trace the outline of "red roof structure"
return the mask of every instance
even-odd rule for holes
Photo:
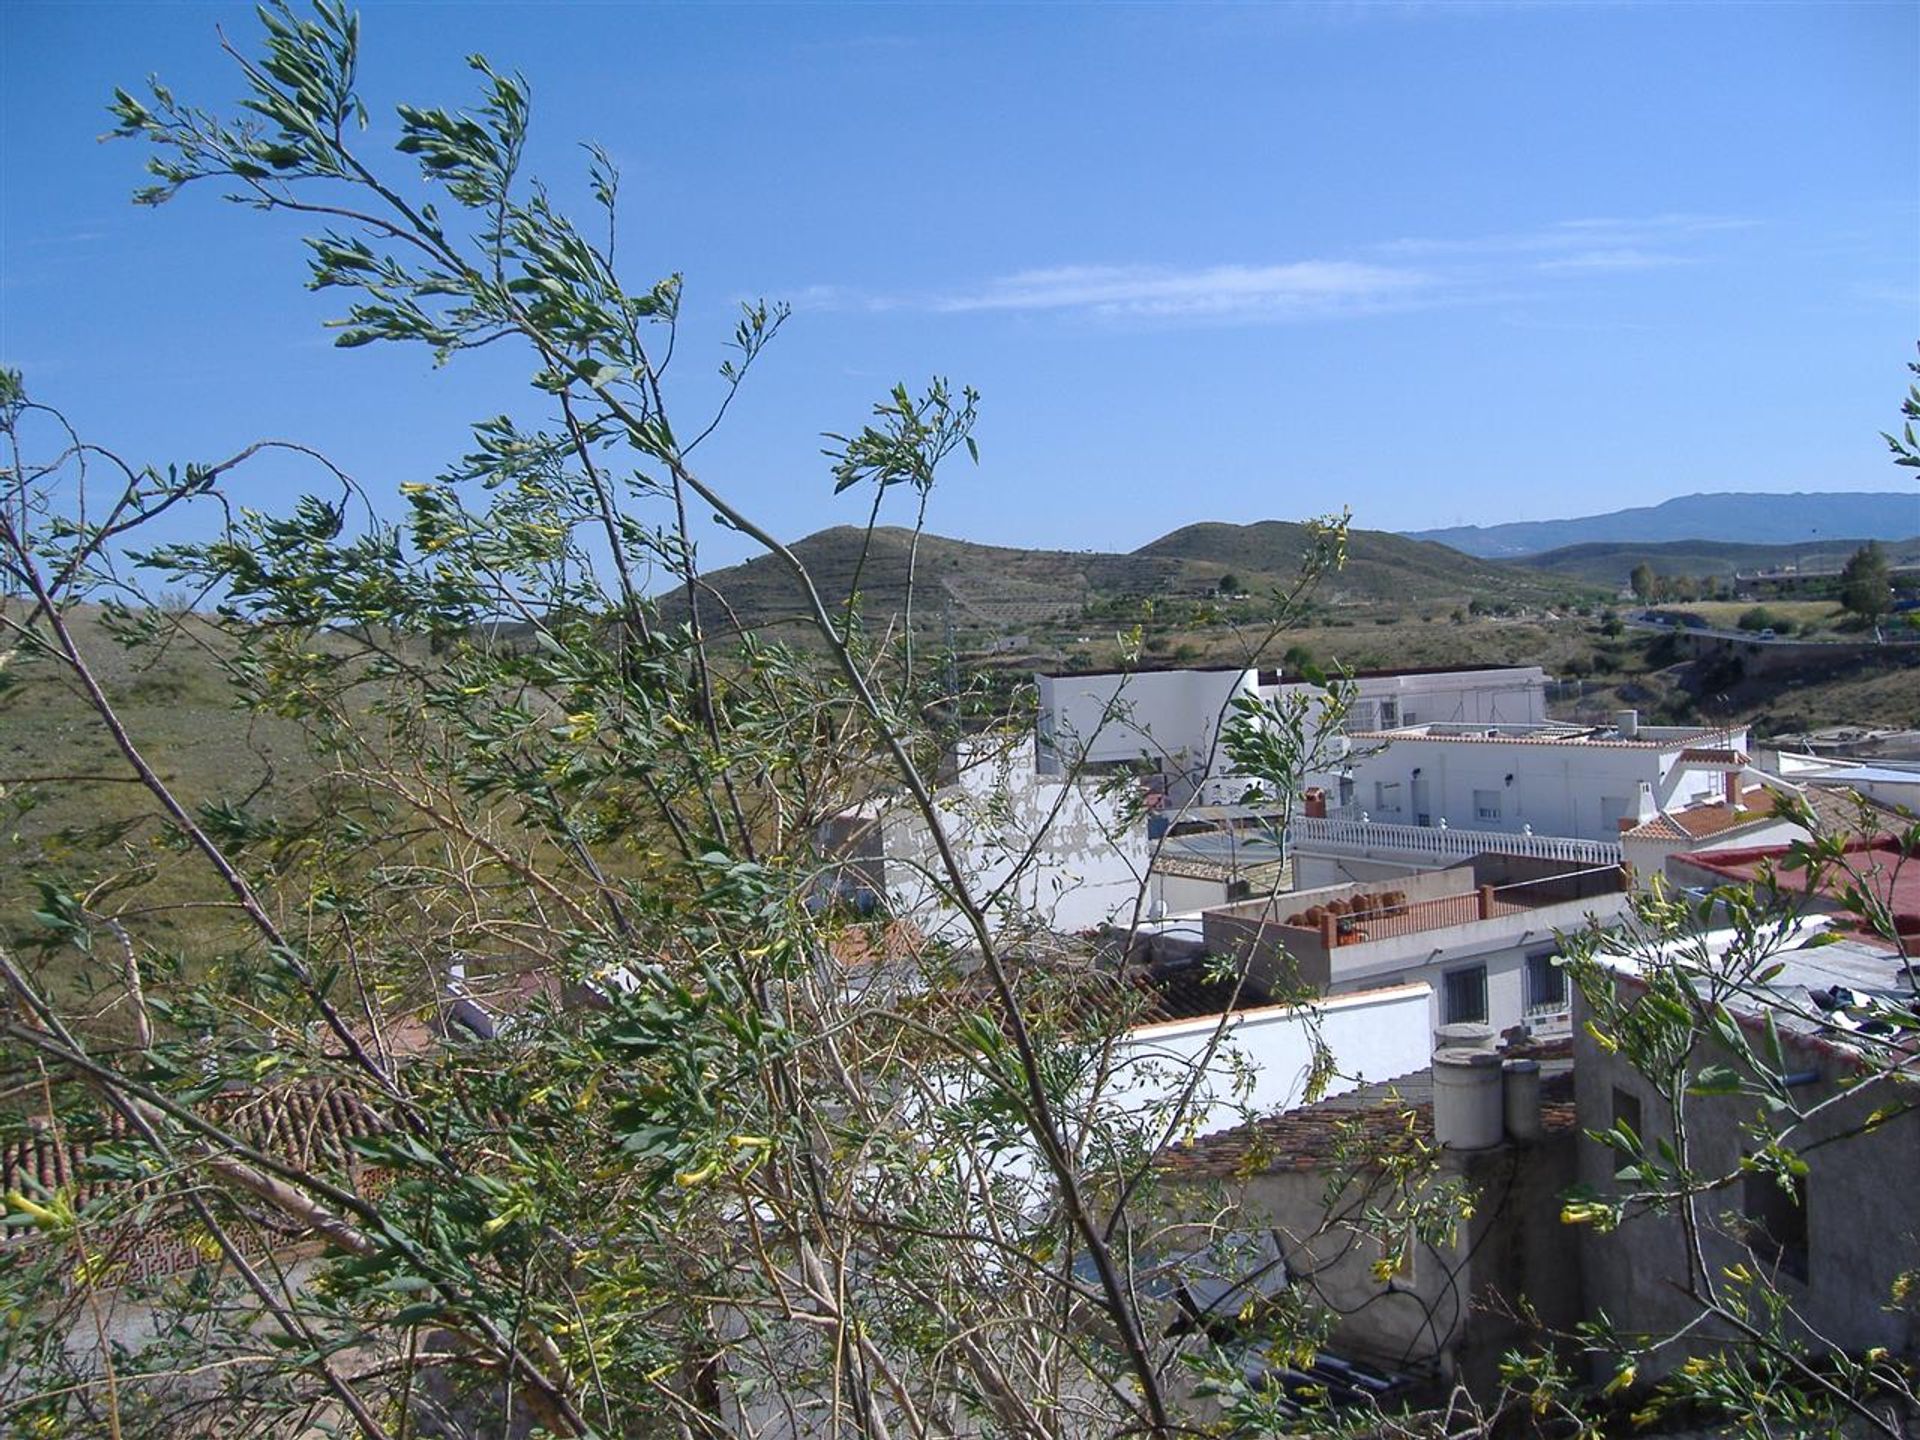
[[[1858,875],[1860,883],[1891,910],[1897,933],[1911,944],[1920,943],[1920,854],[1908,855],[1894,836],[1884,835],[1848,842],[1844,852],[1846,868]],[[1722,878],[1723,883],[1751,884],[1770,870],[1781,889],[1809,893],[1813,872],[1784,869],[1791,850],[1784,845],[1705,851],[1684,857],[1684,863]],[[1812,891],[1837,911],[1843,910],[1842,898],[1854,880],[1844,869],[1828,868]]]

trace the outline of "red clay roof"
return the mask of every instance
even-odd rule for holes
[[[1902,935],[1920,937],[1920,855],[1904,856],[1892,835],[1849,841],[1844,851],[1847,864],[1860,872],[1861,879],[1891,909],[1896,927]],[[1772,868],[1782,889],[1806,892],[1809,872],[1784,870],[1780,867],[1790,852],[1786,845],[1703,851],[1686,857],[1687,862],[1739,884],[1757,881],[1765,869]],[[1827,872],[1818,889],[1823,897],[1837,903],[1851,881],[1845,873]]]
[[[1734,766],[1744,768],[1751,764],[1750,757],[1744,752],[1729,748],[1694,747],[1690,746],[1682,749],[1679,759],[1700,764]]]
[[[1744,808],[1734,809],[1721,803],[1671,812],[1663,812],[1639,826],[1624,832],[1626,836],[1639,839],[1682,840],[1698,839],[1773,819],[1772,812]]]

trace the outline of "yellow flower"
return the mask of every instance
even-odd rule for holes
[[[1603,1395],[1612,1396],[1631,1387],[1634,1383],[1637,1376],[1637,1367],[1629,1364],[1617,1372],[1615,1376],[1603,1389]]]

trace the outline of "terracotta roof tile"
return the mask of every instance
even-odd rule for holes
[[[1712,804],[1671,812],[1663,812],[1639,826],[1624,832],[1627,837],[1638,839],[1679,840],[1701,839],[1747,826],[1772,821],[1773,812],[1741,808],[1735,809],[1722,804]]]
[[[247,1144],[303,1168],[336,1173],[356,1172],[361,1166],[349,1143],[382,1132],[385,1123],[354,1093],[337,1087],[306,1083],[277,1089],[237,1092],[212,1099],[208,1113]],[[30,1120],[23,1133],[0,1145],[0,1191],[20,1190],[32,1197],[43,1191],[64,1190],[75,1207],[83,1207],[117,1191],[137,1200],[148,1187],[112,1178],[89,1162],[106,1147],[129,1140],[130,1130],[116,1113],[106,1112],[93,1124],[64,1127],[58,1132]],[[122,1277],[145,1279],[192,1269],[204,1259],[165,1225],[134,1226],[123,1217],[111,1225],[115,1246],[127,1263]],[[0,1245],[23,1242],[38,1232],[15,1229],[0,1231]]]
[[[1745,752],[1729,748],[1695,747],[1690,746],[1682,749],[1679,759],[1700,764],[1734,766],[1745,768],[1751,764],[1751,759]]]

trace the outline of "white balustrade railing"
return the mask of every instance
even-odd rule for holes
[[[1295,817],[1288,829],[1288,846],[1290,850],[1365,852],[1393,851],[1404,855],[1466,858],[1486,851],[1593,865],[1619,864],[1624,857],[1620,843],[1567,837],[1380,823],[1367,820]]]

